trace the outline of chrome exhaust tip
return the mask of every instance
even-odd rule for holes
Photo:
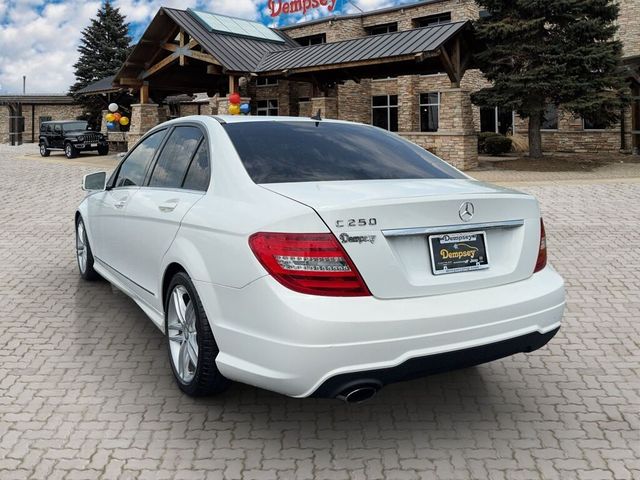
[[[340,394],[335,397],[349,404],[357,404],[362,403],[372,398],[377,392],[379,388],[369,385],[364,385],[360,386],[357,386],[350,389],[344,391]]]

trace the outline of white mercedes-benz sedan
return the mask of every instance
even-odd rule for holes
[[[372,126],[316,118],[216,116],[193,116],[166,122],[152,129],[131,149],[108,179],[104,171],[85,176],[83,186],[88,192],[75,214],[77,259],[81,276],[88,280],[103,277],[132,298],[166,336],[171,366],[179,387],[190,396],[222,392],[234,380],[296,397],[333,397],[356,403],[367,399],[386,384],[451,369],[470,366],[543,347],[559,329],[565,304],[564,281],[547,262],[545,231],[536,199],[526,194],[476,181],[419,147],[394,134]]]

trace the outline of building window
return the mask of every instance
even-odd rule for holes
[[[513,133],[513,125],[514,115],[513,111],[502,107],[481,107],[480,112],[480,132],[493,132],[505,135],[509,133]]]
[[[257,80],[257,86],[261,87],[264,86],[277,86],[278,84],[278,79],[273,77],[258,77]]]
[[[544,130],[558,130],[558,110],[557,105],[553,104],[547,104],[543,113],[541,128]]]
[[[398,27],[396,22],[391,23],[366,27],[365,29],[368,35],[376,35],[390,33],[398,31]]]
[[[278,116],[278,100],[274,99],[269,100],[261,100],[257,101],[257,115],[262,116]]]
[[[420,130],[423,132],[437,132],[439,124],[439,116],[440,94],[439,92],[432,92],[430,93],[423,93],[419,95],[420,103]]]
[[[438,25],[446,23],[450,23],[452,19],[451,16],[451,12],[447,12],[439,14],[431,15],[414,19],[413,21],[414,27],[418,28]]]
[[[488,18],[491,17],[491,13],[489,11],[485,10],[480,10],[479,13],[479,18],[482,19]]]
[[[583,130],[606,130],[610,125],[599,117],[593,117],[589,118],[585,117],[583,120]]]
[[[326,34],[324,33],[319,34],[307,36],[296,38],[295,41],[302,46],[307,46],[326,43]]]
[[[381,96],[372,96],[372,125],[391,131],[398,131],[398,95],[383,95]]]

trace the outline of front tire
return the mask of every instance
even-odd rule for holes
[[[94,281],[100,278],[100,276],[94,269],[94,259],[82,217],[78,217],[76,224],[76,254],[79,271],[82,278],[88,281]]]
[[[72,159],[77,157],[78,155],[78,151],[74,145],[69,142],[65,144],[65,155],[68,159]]]
[[[183,392],[191,396],[203,396],[221,393],[229,387],[230,381],[221,374],[216,365],[215,360],[219,352],[205,312],[199,297],[192,282],[187,274],[179,271],[173,278],[169,286],[165,300],[165,327],[171,367],[179,387]]]
[[[47,157],[50,155],[50,151],[46,146],[44,142],[41,142],[39,145],[39,151],[41,156],[43,157]]]
[[[98,153],[101,157],[102,156],[108,155],[109,151],[109,146],[107,145],[103,147],[98,147]]]

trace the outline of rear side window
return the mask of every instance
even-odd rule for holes
[[[127,157],[121,167],[118,174],[115,185],[116,187],[135,186],[140,186],[144,181],[146,169],[153,158],[166,132],[162,130],[152,134],[135,147],[135,148]]]
[[[180,188],[192,158],[202,139],[203,135],[200,129],[196,127],[186,126],[179,126],[173,130],[164,147],[155,166],[148,186],[155,187]]]
[[[203,140],[197,150],[192,160],[184,182],[183,187],[187,189],[202,191],[206,191],[209,185],[210,177],[210,163],[209,159],[208,146],[207,142]]]
[[[228,123],[223,125],[238,153],[249,175],[255,183],[272,183],[359,180],[402,179],[464,178],[462,174],[427,151],[395,135],[379,129],[363,125],[326,122],[300,121],[296,122],[267,121],[257,122]]]

